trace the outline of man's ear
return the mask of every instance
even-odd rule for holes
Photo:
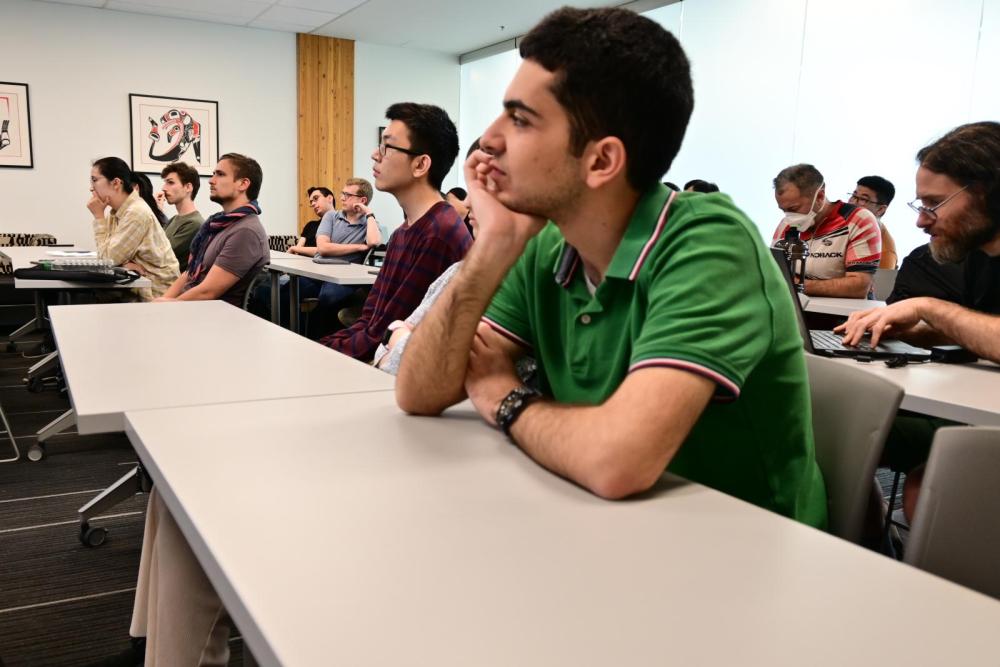
[[[411,171],[412,174],[415,179],[419,179],[429,173],[432,161],[430,156],[426,154],[423,154],[413,159]]]
[[[608,136],[596,141],[590,142],[584,150],[583,161],[585,184],[591,188],[598,188],[626,173],[627,165],[627,158],[625,146],[618,137]]]
[[[882,204],[878,205],[877,210],[876,217],[880,218],[884,216],[887,210],[887,205],[885,204]]]

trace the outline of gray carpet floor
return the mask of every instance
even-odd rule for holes
[[[54,387],[31,394],[21,381],[32,361],[18,352],[0,352],[0,404],[6,413],[23,458],[18,462],[0,464],[0,665],[19,667],[84,665],[115,654],[128,647],[128,631],[141,547],[146,497],[142,494],[110,510],[106,516],[92,523],[109,528],[107,543],[97,548],[84,547],[79,540],[77,509],[133,466],[137,458],[124,434],[81,436],[72,431],[56,436],[47,442],[47,456],[41,462],[29,462],[24,456],[37,430],[69,408],[69,400]],[[242,665],[242,642],[234,637],[230,665]],[[0,436],[0,459],[12,456],[7,436]]]

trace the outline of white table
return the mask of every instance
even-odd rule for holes
[[[735,665],[995,665],[1000,651],[1000,602],[709,489],[672,480],[644,499],[607,503],[542,469],[466,408],[436,419],[400,415],[389,393],[218,406],[127,413],[127,433],[260,665],[617,665],[628,664]]]
[[[803,305],[803,309],[807,312],[828,314],[846,317],[856,311],[879,307],[883,307],[887,304],[882,301],[863,299],[824,297],[816,297],[799,294],[799,298]]]
[[[344,285],[354,285],[361,286],[374,284],[379,272],[378,268],[359,264],[323,264],[314,262],[309,258],[291,254],[289,259],[278,257],[273,253],[267,268],[271,273],[271,300],[272,322],[280,324],[280,304],[279,279],[281,274],[291,275],[289,286],[289,302],[290,311],[289,326],[292,331],[298,332],[298,319],[300,303],[298,277],[305,277],[321,281]],[[302,259],[309,259],[303,263]]]
[[[346,392],[392,391],[394,377],[270,323],[222,301],[55,306],[50,309],[51,321],[80,434],[124,431],[124,412],[130,410],[334,394]]]
[[[33,289],[35,314],[33,319],[9,335],[9,340],[13,341],[33,331],[45,329],[44,303],[40,290],[125,289],[148,287],[153,283],[147,278],[142,277],[126,285],[109,284],[105,283],[84,284],[59,280],[34,280],[14,278],[15,289]],[[24,247],[0,247],[0,253],[10,259],[13,270],[33,267],[35,262],[42,260],[51,260],[60,258],[49,254],[49,251],[65,251],[75,249],[71,247],[28,246]]]
[[[860,363],[852,359],[838,359],[840,363],[851,364],[895,383],[905,389],[901,408],[927,415],[979,426],[1000,426],[1000,366],[983,361],[976,364],[944,364],[938,363],[910,364],[900,368],[890,368],[880,361]]]

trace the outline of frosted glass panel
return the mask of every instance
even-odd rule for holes
[[[805,0],[689,0],[684,2],[681,41],[691,61],[695,92],[695,108],[683,146],[667,178],[681,186],[694,177],[716,182],[755,222],[768,239],[776,223],[770,178],[790,161]]]
[[[969,121],[980,121],[987,120],[1000,121],[1000,86],[997,82],[1000,75],[1000,2],[990,0],[985,2],[979,46],[978,60],[976,65],[974,90]]]
[[[516,50],[512,50],[461,65],[461,84],[459,126],[460,149],[459,162],[463,161],[466,152],[473,142],[502,113],[502,101],[507,86],[512,79],[520,63],[521,58]],[[460,173],[459,179],[464,186],[464,178]]]
[[[915,226],[915,216],[904,204],[914,196],[915,155],[919,148],[951,128],[967,121],[972,88],[982,0],[879,0],[809,0],[794,161],[813,162],[825,175],[830,196],[840,198],[852,189],[858,177],[868,174],[883,175],[896,185],[897,195],[884,220],[903,254],[928,240]]]

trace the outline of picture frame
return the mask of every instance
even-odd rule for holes
[[[30,121],[30,108],[28,83],[0,82],[0,167],[11,168],[33,168],[33,154]]]
[[[211,175],[219,156],[218,101],[140,94],[129,94],[132,171],[158,175],[166,165],[176,161],[183,161],[190,164],[203,176]]]

